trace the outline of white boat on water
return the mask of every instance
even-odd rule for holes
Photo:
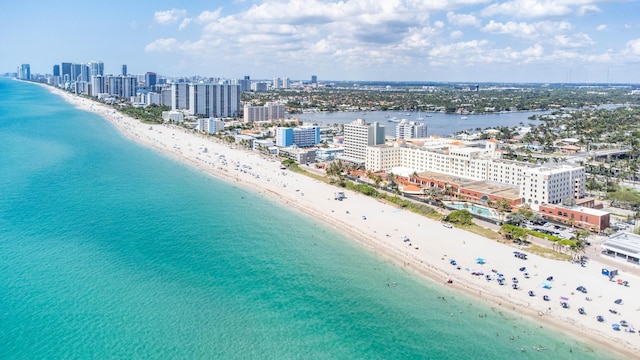
[[[459,119],[464,120],[468,119],[468,117],[467,116],[463,116]]]
[[[399,123],[401,120],[396,117],[391,117],[393,118],[388,119],[388,123],[389,122]]]

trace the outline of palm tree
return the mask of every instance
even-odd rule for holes
[[[375,187],[378,188],[380,187],[380,183],[382,182],[382,177],[378,176],[380,175],[375,175],[373,179]]]
[[[398,185],[397,186],[396,179],[396,175],[391,172],[389,172],[387,176],[388,186],[390,188],[394,190],[396,190]]]
[[[414,171],[411,175],[410,180],[415,183],[417,182],[418,175],[417,171]]]

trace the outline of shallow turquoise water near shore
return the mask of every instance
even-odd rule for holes
[[[0,79],[0,243],[0,358],[119,358],[366,359],[530,358],[534,359],[607,358],[606,353],[512,315],[492,310],[441,286],[422,280],[327,227],[236,186],[210,178],[149,149],[128,141],[99,116],[79,111],[39,86]]]

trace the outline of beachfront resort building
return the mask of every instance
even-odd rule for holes
[[[385,126],[381,125],[377,122],[372,123],[368,123],[363,119],[358,119],[351,123],[344,125],[344,147],[345,151],[344,156],[345,160],[357,163],[364,163],[367,158],[367,147],[384,144],[385,140]]]
[[[280,127],[276,129],[276,146],[283,147],[288,147],[294,145],[298,147],[309,147],[317,145],[320,141],[320,128],[316,126],[304,126],[306,127],[292,128],[282,128]]]
[[[188,113],[192,115],[198,115],[208,117],[235,117],[239,115],[240,107],[240,86],[231,84],[192,83],[188,85],[189,93],[188,104],[189,102]]]
[[[200,118],[196,120],[196,129],[199,131],[204,132],[208,134],[212,134],[217,133],[224,130],[225,123],[222,119],[216,118]]]
[[[198,115],[206,117],[235,117],[239,115],[240,107],[240,86],[236,84],[185,83],[173,83],[169,85],[171,90],[170,101],[172,110],[186,110],[189,115]]]
[[[467,146],[459,142],[442,143],[441,141],[434,143],[427,141],[421,146],[410,145],[404,142],[397,142],[392,145],[367,146],[365,150],[366,158],[366,169],[374,172],[383,171],[390,171],[394,168],[409,168],[417,173],[432,172],[450,175],[468,181],[486,181],[517,187],[522,201],[537,210],[541,204],[558,204],[567,199],[577,199],[585,196],[585,171],[583,167],[567,164],[547,164],[541,165],[501,159],[500,152],[497,151],[497,141],[493,139],[486,142],[484,148]],[[345,126],[345,143],[346,141],[346,124]]]
[[[94,75],[93,77],[92,75],[92,80],[91,95],[97,98],[99,94],[105,93],[105,78],[101,75]]]
[[[283,148],[278,148],[278,155],[295,161],[300,164],[309,164],[315,162],[316,158],[316,149],[307,149],[299,148],[294,145],[294,146]]]
[[[188,109],[189,103],[189,84],[185,83],[170,83],[171,93],[171,101],[170,103],[172,110],[184,110]]]
[[[172,110],[170,111],[163,111],[162,113],[162,117],[163,121],[168,122],[180,123],[184,122],[184,113],[180,111]]]
[[[245,104],[243,111],[243,118],[245,123],[254,122],[278,121],[285,119],[285,105],[283,104],[273,102],[269,102],[262,106],[254,106],[250,104]]]
[[[30,64],[22,64],[19,68],[18,66],[17,75],[18,79],[27,80],[31,80]]]
[[[105,92],[112,96],[119,98],[123,98],[128,99],[136,95],[137,85],[137,78],[134,76],[115,76],[107,75],[104,80],[105,88]]]
[[[412,121],[410,122],[404,119],[396,126],[396,139],[427,138],[427,127],[425,123],[417,123]]]

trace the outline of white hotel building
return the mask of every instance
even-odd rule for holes
[[[171,104],[172,110],[186,110],[189,115],[198,115],[206,117],[235,117],[239,115],[240,109],[240,86],[228,84],[186,83],[175,83],[171,85]]]
[[[384,144],[385,140],[385,127],[377,122],[372,123],[368,123],[363,119],[358,119],[351,123],[344,125],[344,156],[346,160],[357,162],[364,162],[367,157],[367,147],[375,145]]]
[[[396,138],[398,139],[427,138],[427,127],[425,123],[417,123],[412,121],[410,122],[404,119],[396,126]]]
[[[250,104],[245,104],[243,112],[243,118],[244,122],[253,122],[276,121],[285,119],[285,105],[280,103],[272,102],[268,102],[263,106],[254,106]]]
[[[540,165],[500,159],[500,153],[496,152],[497,142],[489,140],[485,148],[463,147],[451,144],[443,144],[441,138],[437,144],[429,143],[422,147],[412,147],[397,143],[392,146],[385,145],[371,146],[366,147],[366,169],[371,171],[390,170],[397,167],[409,168],[419,173],[428,171],[440,173],[472,180],[485,181],[510,185],[518,188],[524,203],[530,204],[534,209],[540,204],[557,204],[568,198],[580,198],[585,196],[585,172],[583,167],[565,164]],[[345,149],[347,140],[345,135]]]
[[[188,112],[192,115],[199,115],[207,117],[235,117],[239,115],[240,107],[240,86],[228,84],[213,84],[197,83],[195,84],[189,84],[189,105]]]

